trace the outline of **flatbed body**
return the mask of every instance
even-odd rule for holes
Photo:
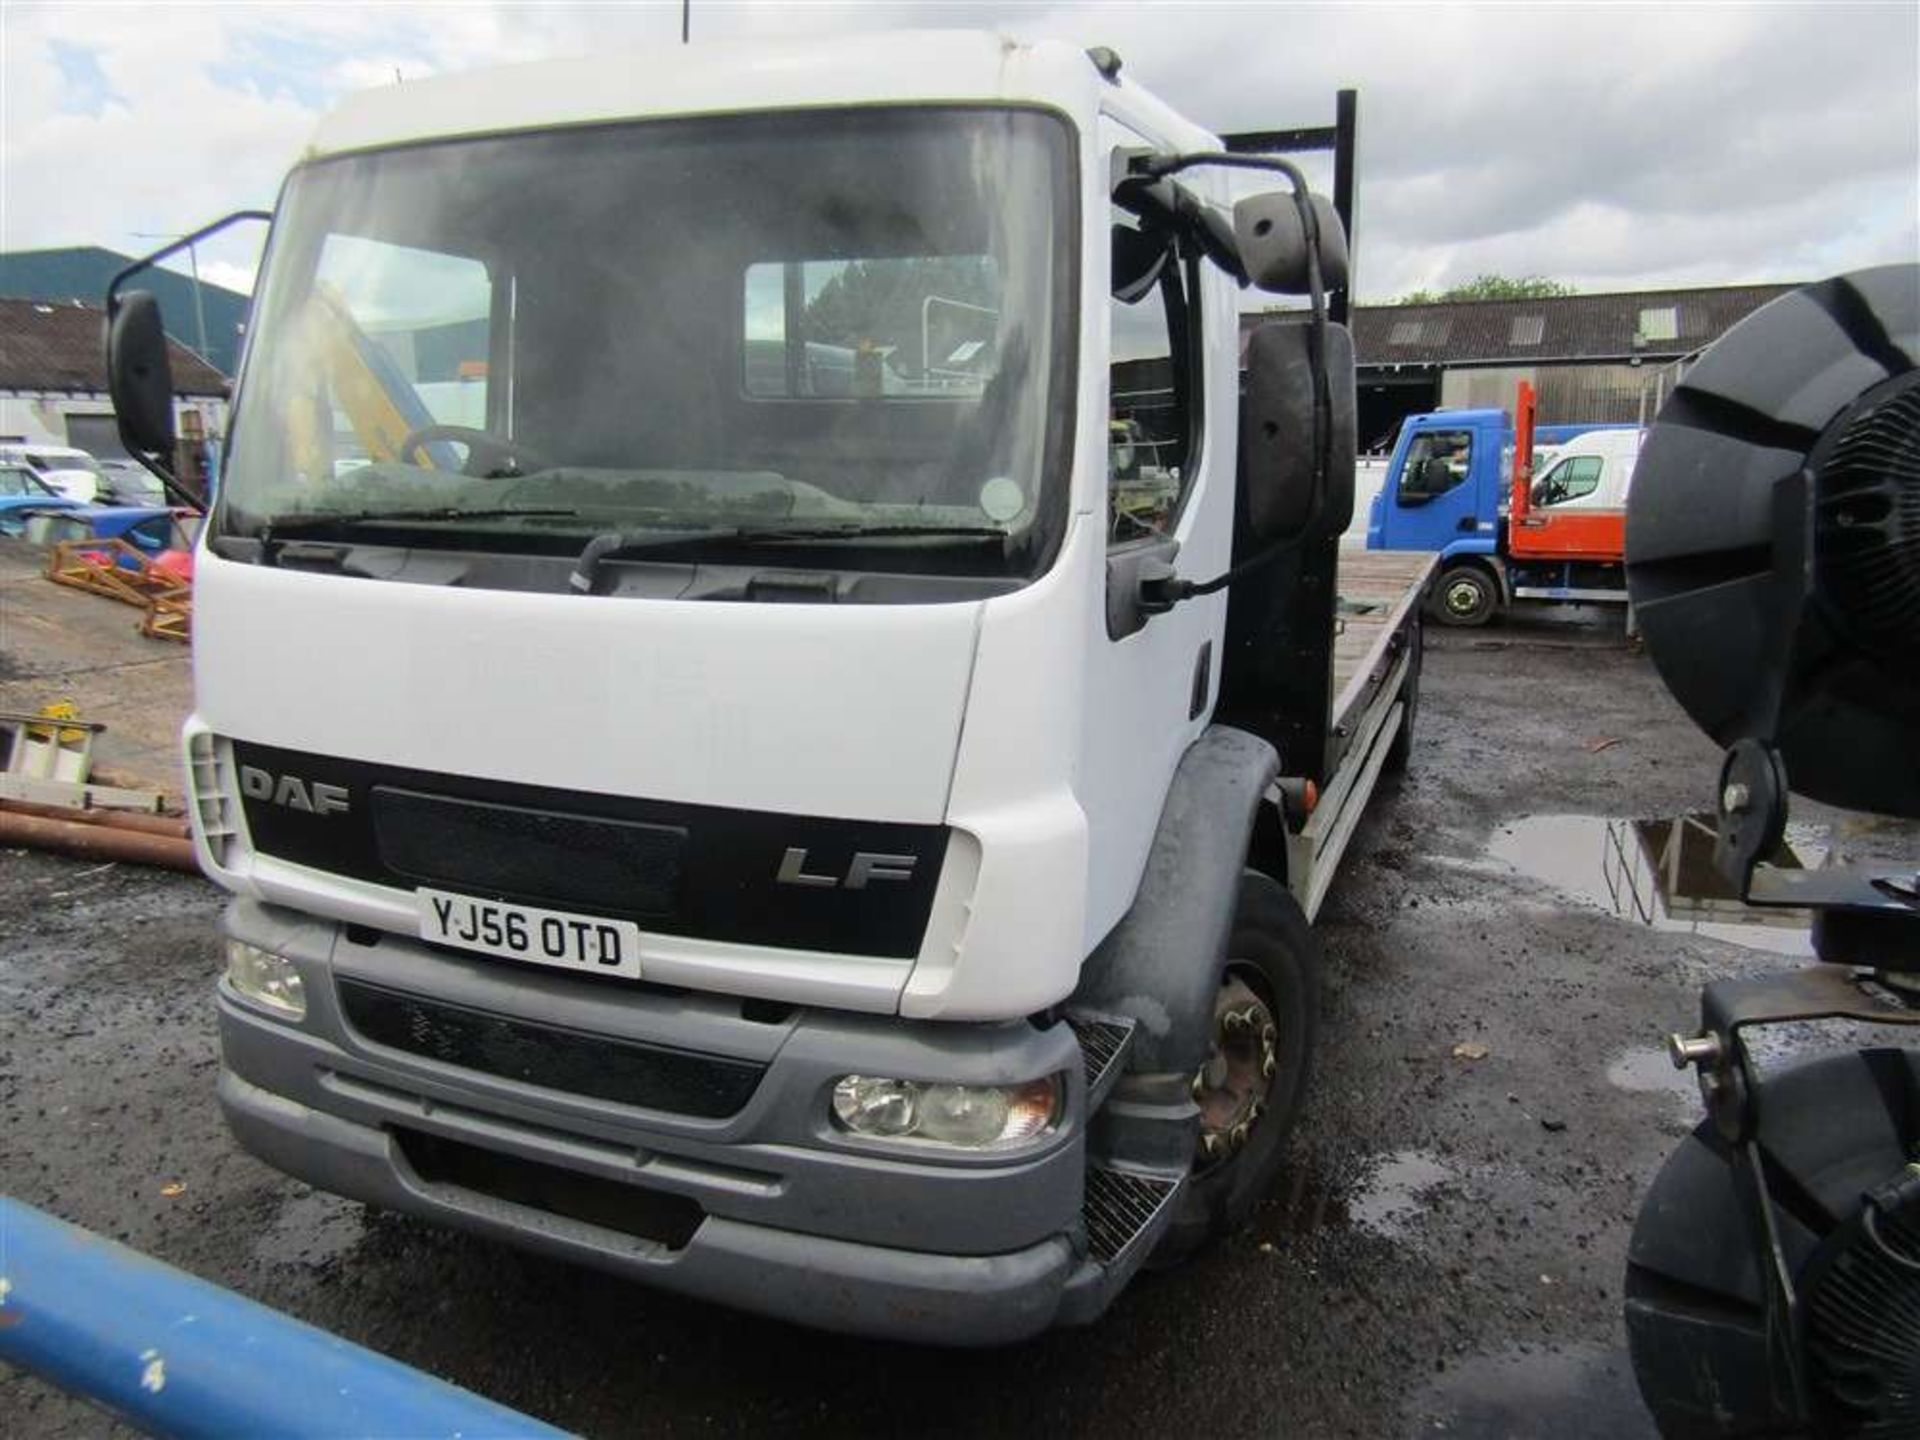
[[[1422,611],[1437,568],[1437,557],[1427,553],[1341,550],[1336,565],[1337,602],[1332,652],[1332,687],[1326,777],[1304,822],[1288,830],[1288,885],[1309,919],[1315,918],[1403,727],[1410,727],[1418,680]]]
[[[1334,681],[1333,730],[1347,729],[1368,699],[1375,694],[1387,678],[1389,663],[1409,618],[1415,615],[1435,572],[1437,556],[1422,552],[1364,551],[1342,549],[1338,558],[1337,583],[1339,600],[1333,649]]]

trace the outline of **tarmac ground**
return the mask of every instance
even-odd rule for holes
[[[1796,934],[1654,927],[1618,913],[1608,867],[1638,833],[1623,821],[1684,814],[1709,803],[1718,753],[1679,711],[1612,615],[1570,611],[1472,632],[1432,631],[1411,773],[1383,789],[1320,916],[1327,961],[1318,1073],[1282,1179],[1245,1231],[1177,1270],[1143,1276],[1098,1325],[993,1352],[949,1352],[833,1337],[723,1311],[312,1191],[243,1154],[225,1132],[214,1099],[215,890],[195,877],[0,852],[0,1190],[511,1406],[586,1435],[719,1433],[1466,1436],[1609,1440],[1652,1434],[1635,1393],[1619,1318],[1623,1258],[1639,1195],[1698,1112],[1697,1096],[1659,1051],[1665,1033],[1690,1025],[1705,978],[1779,967]],[[21,1440],[100,1435],[102,1416],[32,1378],[0,1370],[0,1416]],[[1845,849],[1874,827],[1807,807],[1802,840]],[[35,677],[16,659],[1,674],[17,685]]]

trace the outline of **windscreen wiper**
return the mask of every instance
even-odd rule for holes
[[[262,546],[262,555],[269,563],[278,543],[294,536],[331,528],[514,518],[566,518],[578,514],[574,509],[555,507],[497,507],[466,509],[448,506],[334,512],[310,511],[289,512],[269,517],[259,525],[254,535]]]
[[[733,526],[670,532],[608,532],[594,537],[581,553],[568,584],[579,593],[591,593],[599,565],[607,559],[715,542],[739,545],[775,545],[785,543],[919,537],[1007,540],[1008,532],[1000,527],[963,525],[842,525],[757,527]]]

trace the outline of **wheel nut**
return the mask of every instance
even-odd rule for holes
[[[1203,1155],[1208,1158],[1214,1158],[1218,1156],[1221,1146],[1221,1137],[1218,1132],[1212,1131],[1203,1132],[1201,1143]]]
[[[1268,1049],[1263,1053],[1262,1066],[1262,1079],[1271,1079],[1277,1071],[1277,1058],[1272,1049]]]
[[[1245,1146],[1249,1136],[1250,1128],[1249,1123],[1243,1120],[1233,1126],[1230,1133],[1233,1149],[1237,1151]]]

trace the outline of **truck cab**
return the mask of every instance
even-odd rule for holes
[[[1557,515],[1579,512],[1624,512],[1644,432],[1634,426],[1591,430],[1556,445],[1551,456],[1541,456],[1537,448],[1529,495],[1532,509]]]
[[[606,57],[397,86],[358,97],[323,124],[276,207],[220,488],[196,571],[196,708],[184,734],[201,866],[228,891],[220,1102],[245,1147],[311,1183],[702,1297],[831,1328],[960,1344],[1003,1341],[1098,1315],[1149,1254],[1176,1255],[1238,1222],[1273,1177],[1308,1081],[1318,981],[1312,917],[1380,773],[1407,760],[1425,559],[1346,578],[1373,589],[1335,654],[1336,541],[1352,510],[1352,344],[1322,316],[1345,255],[1334,212],[1299,187],[1232,199],[1217,138],[1133,84],[1112,54],[977,35],[883,35],[799,47],[701,47],[655,71]],[[138,292],[109,298],[116,405],[136,454],[166,450],[153,367],[158,311]],[[1237,292],[1247,282],[1310,297],[1312,320],[1257,330],[1240,399]]]
[[[1367,534],[1368,549],[1433,552],[1446,561],[1460,555],[1492,555],[1498,550],[1499,517],[1506,499],[1506,476],[1513,440],[1511,423],[1505,412],[1494,408],[1432,412],[1408,417],[1392,451],[1384,484],[1372,501]]]

